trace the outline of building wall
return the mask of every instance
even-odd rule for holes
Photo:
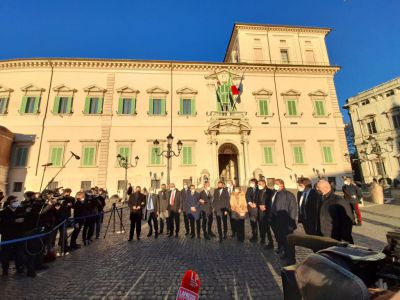
[[[383,149],[389,149],[386,141],[389,137],[394,139],[394,143],[393,151],[383,153],[382,157],[387,175],[390,179],[399,178],[399,149],[400,145],[399,132],[400,128],[393,121],[393,116],[400,115],[400,79],[399,77],[379,85],[348,99],[345,108],[348,109],[350,118],[353,125],[355,137],[355,144],[359,154],[363,149],[361,143],[366,140],[370,135],[374,136],[381,145]],[[377,157],[371,153],[366,159],[364,158],[361,163],[364,179],[368,182],[375,178],[380,179],[383,174],[379,174],[376,166]],[[367,123],[373,120],[375,123],[376,133],[368,131]]]

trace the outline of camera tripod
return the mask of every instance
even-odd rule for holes
[[[122,216],[122,212],[123,208],[122,207],[120,212],[116,205],[116,203],[113,203],[110,215],[105,232],[103,238],[105,239],[107,233],[110,225],[111,220],[113,220],[113,233],[115,233],[116,215],[118,216],[120,223],[120,231],[116,232],[119,233],[125,233],[125,229],[123,225]]]

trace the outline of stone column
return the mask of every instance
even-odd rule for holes
[[[248,146],[249,142],[247,133],[242,133],[241,143],[243,147],[244,165],[245,174],[245,178],[243,181],[246,185],[251,176],[249,175],[251,174],[250,167],[249,150]]]

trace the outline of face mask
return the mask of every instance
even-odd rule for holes
[[[346,185],[350,185],[350,182],[346,181],[343,183]]]
[[[207,191],[211,191],[209,190],[212,188],[208,187],[206,189]]]
[[[264,189],[264,186],[260,185],[258,185],[258,187],[260,190]]]
[[[186,185],[184,185],[184,189],[187,189],[189,187]]]
[[[255,183],[253,181],[251,184],[250,182],[250,187],[253,188],[255,187]]]
[[[298,191],[303,192],[304,191],[304,187],[300,187],[299,185],[298,190]]]
[[[278,191],[280,188],[280,186],[276,184],[274,185],[274,189]]]
[[[11,205],[12,208],[16,208],[19,207],[20,203],[19,205],[19,202],[13,202]]]
[[[235,192],[238,193],[241,191],[239,189],[235,189]]]
[[[228,183],[227,186],[229,189],[231,186],[231,184]]]
[[[191,191],[192,196],[195,192],[195,190],[191,190]]]

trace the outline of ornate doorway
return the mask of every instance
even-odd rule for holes
[[[237,185],[240,183],[239,177],[238,166],[238,156],[239,152],[236,146],[230,143],[224,143],[219,147],[218,154],[219,176],[220,180],[224,181],[231,180]]]

